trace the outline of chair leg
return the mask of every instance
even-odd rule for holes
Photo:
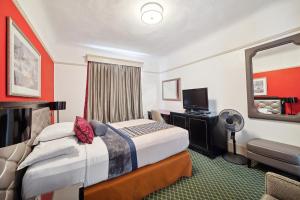
[[[249,169],[250,167],[251,169],[251,159],[248,159],[247,164]]]

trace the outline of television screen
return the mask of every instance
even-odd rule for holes
[[[193,89],[183,90],[183,107],[186,109],[206,110],[208,110],[208,95],[207,88],[199,88],[197,89]]]

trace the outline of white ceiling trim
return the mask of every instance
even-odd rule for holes
[[[104,63],[109,63],[113,64],[122,65],[138,67],[142,67],[144,63],[142,62],[129,60],[113,58],[106,57],[102,56],[92,55],[88,54],[87,56],[86,54],[86,60],[88,61]]]
[[[67,65],[74,66],[87,67],[87,64],[76,63],[70,62],[58,61],[54,61],[54,64]]]
[[[229,53],[240,50],[248,48],[264,43],[292,35],[300,32],[300,27],[297,27],[278,34],[273,35],[257,41],[243,45],[239,47],[235,48],[220,52],[221,53],[213,54],[213,55],[202,58],[200,58],[196,60],[182,65],[176,66],[172,68],[162,71],[158,72],[148,71],[144,71],[142,72],[156,74],[161,74],[176,70],[182,68],[187,67],[193,64],[200,62]],[[71,65],[82,66],[87,66],[84,64],[75,63],[63,62],[55,61],[55,64]]]
[[[38,39],[39,41],[42,45],[44,49],[52,60],[53,62],[54,60],[48,49],[38,33],[30,21],[28,17],[25,12],[20,5],[17,0],[13,0],[13,2],[25,20],[31,29],[32,31]]]
[[[169,69],[164,70],[159,72],[160,73],[165,73],[179,69],[185,67],[189,66],[196,63],[200,62],[216,57],[230,53],[236,51],[248,48],[261,44],[268,42],[285,37],[295,34],[299,33],[300,31],[300,27],[297,27],[292,29],[267,37],[260,40],[245,44],[238,47],[226,50],[209,56],[201,58],[198,59],[184,64],[172,67]]]

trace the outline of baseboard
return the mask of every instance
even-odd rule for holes
[[[236,144],[236,147],[237,153],[242,155],[247,156],[247,149],[245,145]],[[229,152],[233,152],[233,144],[232,140],[229,140],[228,143],[228,150]]]

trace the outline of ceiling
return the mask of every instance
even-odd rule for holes
[[[148,25],[143,23],[140,19],[140,9],[143,4],[150,1],[142,0],[40,0],[34,0],[25,2],[33,5],[35,1],[39,1],[42,9],[53,32],[56,42],[102,49],[115,49],[133,51],[158,56],[164,56],[179,48],[183,47],[212,33],[227,27],[261,9],[278,0],[174,0],[155,0],[164,7],[164,18],[162,23],[157,25]]]

